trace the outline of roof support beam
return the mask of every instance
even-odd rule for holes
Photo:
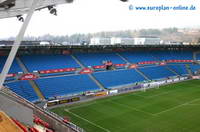
[[[0,91],[3,87],[3,84],[5,80],[11,66],[18,50],[22,40],[23,40],[24,35],[30,21],[35,10],[37,6],[37,3],[40,1],[38,0],[34,0],[32,1],[32,5],[23,24],[16,38],[16,40],[15,40],[11,50],[4,66],[0,76]]]

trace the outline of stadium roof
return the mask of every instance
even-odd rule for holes
[[[194,49],[198,50],[200,49],[200,45],[63,45],[65,46],[57,45],[53,45],[43,46],[36,43],[40,41],[31,41],[33,42],[27,41],[22,42],[26,45],[20,45],[20,49],[36,49],[40,50],[51,49],[81,49],[87,50],[86,49],[98,49],[102,50],[111,49],[115,50],[115,49],[119,50],[128,49],[146,49],[144,50],[153,49],[164,49],[175,48],[179,49],[183,48],[188,49]],[[6,46],[2,45],[0,48],[1,51],[6,50],[10,50],[12,46],[10,45]],[[34,45],[28,44],[29,42],[33,44],[33,43],[37,45]]]
[[[27,14],[30,9],[32,4],[32,0],[0,0],[0,18],[2,18],[15,17],[20,15]],[[72,0],[42,0],[37,3],[36,10],[40,10],[46,8],[48,8],[50,6],[55,6],[59,4],[70,3],[74,1]]]

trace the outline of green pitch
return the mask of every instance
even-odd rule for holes
[[[53,109],[52,111],[62,116],[66,116],[70,117],[71,121],[83,128],[88,132],[200,132],[200,80],[194,80],[163,86],[158,89],[152,89],[145,92],[140,91],[106,98],[93,101],[85,103],[78,104],[71,106],[62,107]]]

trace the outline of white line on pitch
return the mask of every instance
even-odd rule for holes
[[[84,104],[80,104],[76,106],[72,106],[71,108],[68,108],[68,110],[72,110],[73,109],[84,107],[92,105],[96,103],[96,101],[92,101],[91,103],[84,102]]]
[[[163,92],[158,94],[150,95],[152,96],[148,96],[145,98],[150,98],[159,96],[163,95],[174,92],[175,91],[169,91],[167,92]]]
[[[65,111],[83,120],[101,129],[107,132],[109,132],[111,131],[101,126],[90,121],[72,112],[67,109],[65,109]]]
[[[185,104],[187,105],[196,106],[200,106],[200,104]]]
[[[154,114],[156,116],[163,113],[176,109],[182,106],[187,105],[193,102],[200,100],[200,98],[196,98],[198,99],[195,99],[191,101],[181,104],[171,108],[165,110],[158,113]]]
[[[115,102],[111,100],[107,100],[110,102],[114,104],[120,105],[127,108],[140,112],[153,116],[154,116],[154,114],[147,112],[141,110],[133,107],[127,106],[127,105],[116,102]]]

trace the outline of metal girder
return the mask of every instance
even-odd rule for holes
[[[4,66],[0,76],[0,89],[2,89],[3,85],[4,82],[11,66],[15,57],[19,47],[24,36],[26,30],[31,19],[36,7],[37,7],[37,3],[41,0],[34,0],[32,1],[32,5],[23,24],[16,38],[16,40],[15,40],[11,50]]]

